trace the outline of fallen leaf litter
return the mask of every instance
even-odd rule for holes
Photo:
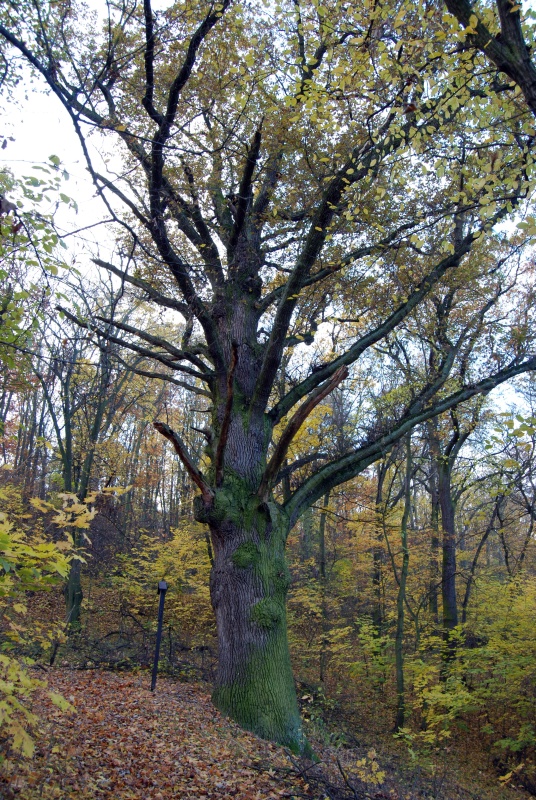
[[[245,732],[217,712],[208,694],[198,687],[159,677],[156,693],[150,693],[148,676],[95,671],[54,670],[49,673],[48,688],[62,694],[76,707],[76,713],[62,712],[43,695],[36,700],[34,707],[42,722],[33,759],[11,763],[11,775],[0,774],[0,797],[10,800],[172,800],[214,800],[225,798],[244,800],[272,800],[314,797],[303,779],[294,776],[280,777],[293,766],[283,749]]]

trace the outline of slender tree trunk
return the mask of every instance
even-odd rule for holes
[[[458,624],[458,615],[456,585],[456,545],[455,522],[455,509],[452,496],[451,475],[451,464],[442,459],[438,464],[439,494],[443,540],[442,541],[442,578],[441,587],[443,620],[442,618],[443,634],[446,645],[445,660],[449,661],[453,659],[455,654],[455,643],[451,634]]]
[[[526,535],[523,544],[518,560],[517,564],[516,573],[520,573],[522,571],[527,549],[529,545],[533,538],[534,526],[534,522],[535,522],[533,506],[529,507],[530,519],[530,524]]]
[[[499,523],[498,530],[498,536],[500,544],[502,548],[504,559],[504,564],[509,578],[512,578],[513,572],[511,562],[511,555],[507,540],[506,540],[504,528],[504,520],[501,511],[501,507],[499,506],[497,511],[497,515]]]
[[[302,534],[300,538],[300,557],[303,562],[307,561],[311,558],[312,552],[313,514],[312,508],[310,506],[303,514],[301,520]],[[290,496],[290,489],[287,495]]]
[[[5,426],[9,413],[11,403],[14,393],[11,391],[4,390],[1,401],[0,408],[0,435],[2,442],[2,456],[5,463],[6,461],[6,449]]]
[[[407,442],[404,509],[401,524],[401,538],[402,562],[397,599],[397,624],[395,640],[395,655],[397,698],[397,710],[394,731],[398,731],[404,726],[405,718],[404,658],[403,651],[404,619],[404,610],[406,598],[406,585],[409,566],[408,531],[408,521],[411,510],[411,435],[407,435]]]
[[[88,449],[82,462],[76,487],[78,499],[83,503],[88,493],[96,449],[102,429],[105,411],[107,406],[106,394],[110,384],[111,370],[108,350],[101,350],[99,366],[100,371],[96,391],[93,421],[89,431]],[[67,619],[70,626],[77,627],[80,622],[83,593],[81,579],[81,561],[74,560],[71,567],[65,591]],[[70,381],[65,385],[64,406],[65,434],[65,446],[66,464],[64,465],[66,478],[70,488],[65,490],[70,491],[74,488],[72,465],[73,461],[73,437],[72,426],[73,416],[70,393]],[[80,548],[82,544],[81,536],[77,531],[73,531],[73,539],[76,548]]]
[[[73,417],[70,392],[72,374],[68,373],[62,386],[62,399],[64,426],[63,446],[60,450],[62,457],[62,467],[64,487],[66,492],[73,492],[74,488],[73,431],[72,427]],[[75,559],[72,563],[64,590],[66,605],[66,617],[69,630],[74,630],[79,626],[83,596],[81,581],[81,562]],[[75,550],[81,546],[81,538],[79,533],[75,528],[72,533]],[[57,421],[54,426],[57,428]]]
[[[326,548],[325,535],[327,512],[330,496],[328,491],[323,499],[323,508],[320,516],[319,529],[319,571],[321,594],[321,633],[320,654],[319,677],[320,682],[324,683],[326,678],[327,656],[328,639],[329,625],[327,603],[327,584],[326,561]]]
[[[495,526],[495,522],[497,517],[499,508],[504,499],[503,495],[499,495],[496,499],[491,517],[486,529],[478,545],[472,561],[462,604],[462,623],[466,623],[467,612],[471,591],[478,562],[481,552]]]
[[[384,618],[383,609],[382,584],[382,577],[384,557],[383,542],[383,522],[385,510],[383,504],[383,488],[387,470],[386,463],[382,461],[377,464],[377,486],[375,502],[375,534],[377,541],[373,551],[373,574],[372,578],[374,598],[374,604],[372,617],[374,626],[380,633]]]
[[[67,613],[67,623],[71,628],[75,628],[79,625],[81,613],[81,606],[83,598],[83,594],[81,586],[81,562],[78,560],[74,560],[71,565],[67,581],[64,592],[65,596]]]
[[[439,622],[438,590],[439,586],[439,564],[438,559],[440,538],[439,540],[439,519],[440,511],[438,485],[438,472],[436,459],[432,456],[430,459],[430,485],[431,507],[431,534],[429,571],[430,569],[429,598],[429,610],[436,626]]]

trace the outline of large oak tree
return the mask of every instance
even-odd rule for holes
[[[219,665],[214,694],[215,705],[251,730],[305,752],[286,637],[285,602],[289,579],[285,559],[285,537],[303,511],[334,488],[365,470],[415,426],[536,366],[530,326],[502,339],[499,350],[476,361],[470,370],[458,369],[464,342],[442,349],[426,371],[416,369],[411,392],[392,392],[377,421],[368,421],[358,444],[333,459],[306,457],[288,464],[291,441],[315,407],[366,361],[369,353],[414,315],[433,289],[461,270],[476,287],[490,263],[482,255],[491,237],[507,246],[506,228],[496,226],[525,204],[531,189],[533,122],[518,88],[472,47],[473,29],[463,30],[434,3],[295,0],[281,3],[181,1],[155,12],[150,1],[108,3],[109,18],[102,23],[71,0],[6,2],[0,14],[4,57],[15,72],[26,61],[62,103],[79,136],[96,187],[116,220],[120,245],[116,263],[97,262],[123,284],[125,293],[156,303],[175,320],[176,339],[104,315],[90,320],[65,312],[100,335],[146,359],[140,372],[186,385],[209,413],[205,461],[196,464],[182,438],[162,421],[154,424],[172,443],[199,491],[195,516],[210,527],[214,557],[210,589],[219,635]],[[122,164],[114,175],[92,164],[89,135],[96,130],[103,148]],[[324,357],[315,363],[306,349],[315,339],[323,341]],[[294,472],[291,494],[277,490],[282,476]],[[330,349],[324,344],[336,320],[338,332]],[[371,385],[380,391],[382,382],[371,376]],[[518,230],[511,246],[522,246]]]

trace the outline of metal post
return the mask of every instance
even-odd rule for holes
[[[169,585],[164,581],[160,581],[158,585],[158,593],[160,597],[158,615],[157,633],[156,640],[154,660],[151,685],[151,691],[154,691],[156,683],[158,667],[159,655],[162,634],[163,618],[165,594]]]

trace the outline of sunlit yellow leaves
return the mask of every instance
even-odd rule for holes
[[[48,695],[53,704],[63,711],[74,711],[75,709],[73,705],[62,695],[58,693],[53,691],[49,691]]]
[[[207,530],[203,526],[191,521],[186,521],[172,531],[172,539],[164,544],[161,540],[146,535],[141,538],[139,545],[130,556],[122,559],[123,567],[122,576],[115,581],[120,591],[125,593],[129,603],[137,609],[149,609],[154,605],[155,587],[159,580],[165,579],[170,586],[166,594],[166,618],[169,624],[175,623],[181,632],[181,637],[189,637],[192,643],[201,644],[212,635],[214,622],[209,593],[210,560]]]
[[[473,14],[470,17],[469,22],[464,31],[466,35],[471,35],[476,33],[477,29],[478,21],[478,17]]]
[[[517,225],[518,228],[523,231],[530,236],[536,235],[536,218],[532,215],[528,215],[524,220],[520,221]]]
[[[34,508],[44,513],[53,512],[52,522],[60,528],[72,527],[82,529],[88,528],[91,521],[95,516],[96,511],[90,508],[90,504],[95,500],[96,494],[89,495],[84,503],[80,503],[75,495],[68,493],[61,493],[57,496],[63,500],[61,509],[59,509],[52,503],[43,501],[38,498],[32,498],[30,501]]]
[[[381,785],[386,776],[386,772],[380,768],[377,755],[375,750],[370,750],[365,757],[356,761],[352,771],[357,775],[360,780],[374,786]]]
[[[3,603],[2,614],[2,625],[4,632],[4,648],[7,652],[0,656],[0,727],[7,736],[13,749],[29,757],[34,753],[34,743],[30,731],[37,725],[37,719],[27,708],[27,702],[32,692],[46,684],[29,673],[25,658],[9,656],[9,649],[16,644],[19,648],[31,643],[33,649],[49,647],[53,637],[62,638],[62,625],[51,623],[44,625],[35,621],[28,623],[28,605],[25,601],[27,591],[37,592],[46,590],[56,585],[68,575],[72,553],[72,544],[68,538],[57,542],[47,541],[39,531],[39,520],[33,520],[34,530],[28,529],[32,516],[20,512],[20,496],[17,489],[9,485],[1,488],[0,499],[5,510],[0,514],[0,597]],[[41,514],[57,510],[53,504],[36,499],[31,504]],[[83,505],[83,511],[77,509],[73,516],[78,519],[87,512],[87,508]],[[66,501],[76,505],[76,498],[69,496]],[[64,701],[56,698],[57,704]]]

